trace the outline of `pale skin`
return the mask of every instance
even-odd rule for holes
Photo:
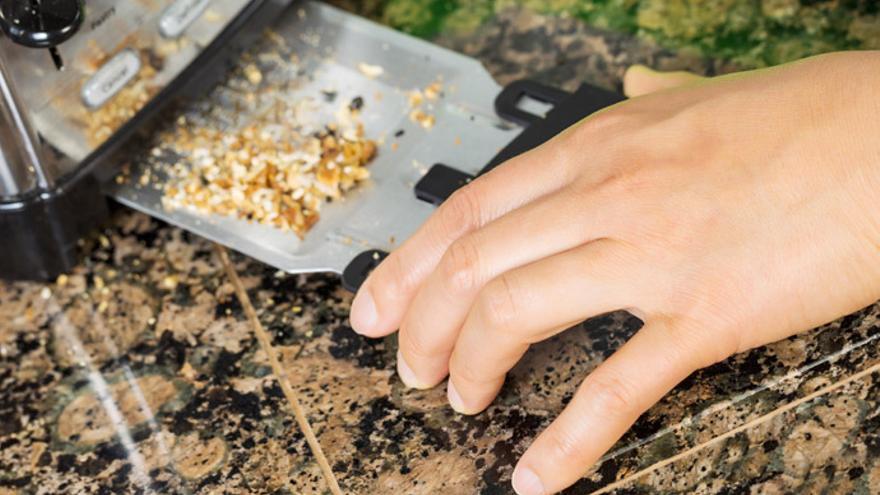
[[[626,309],[646,322],[634,337],[586,377],[565,410],[538,436],[518,462],[511,479],[519,495],[556,493],[578,480],[650,406],[691,373],[740,352],[788,337],[851,313],[880,299],[880,52],[844,52],[816,57],[779,67],[708,79],[684,73],[660,74],[637,66],[626,73],[625,91],[631,99],[587,118],[541,147],[508,162],[458,191],[411,237],[373,272],[352,302],[352,328],[368,337],[381,337],[399,330],[398,374],[408,387],[431,388],[447,380],[449,404],[459,413],[476,414],[491,404],[507,374],[532,344],[548,338],[585,319],[615,310]]]

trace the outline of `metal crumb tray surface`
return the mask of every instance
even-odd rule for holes
[[[108,184],[108,193],[121,203],[196,233],[288,272],[341,272],[356,255],[368,249],[391,250],[410,235],[426,220],[435,207],[416,198],[412,188],[433,163],[446,163],[473,175],[520,131],[498,118],[491,105],[501,89],[475,60],[384,27],[326,5],[311,1],[294,3],[272,28],[288,48],[284,66],[275,65],[262,73],[265,78],[289,78],[291,84],[274,85],[285,89],[273,96],[291,101],[309,99],[316,102],[327,101],[326,91],[335,92],[334,104],[318,106],[311,120],[331,122],[339,104],[361,97],[366,101],[361,116],[366,136],[380,141],[378,156],[369,166],[372,176],[341,199],[322,206],[320,219],[302,239],[292,232],[231,217],[204,214],[184,209],[166,210],[162,204],[163,173],[153,156],[134,157],[129,176],[138,178],[150,168],[151,184],[143,185],[134,180]],[[411,119],[410,91],[425,88],[438,80],[443,82],[443,95],[425,108],[437,119],[429,130]],[[184,116],[206,106],[238,112],[237,121],[246,120],[248,108],[233,104],[234,95],[217,91],[181,110]],[[364,64],[383,68],[380,75],[365,69]],[[277,54],[258,52],[253,55],[278,60]],[[227,125],[219,116],[214,125]],[[172,155],[158,160],[176,160]]]

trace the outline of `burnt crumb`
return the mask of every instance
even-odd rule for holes
[[[334,103],[339,93],[333,90],[322,90],[321,92],[324,98],[325,102],[330,103]]]
[[[398,138],[402,137],[405,133],[405,131],[404,129],[400,129],[395,132],[394,137]]]
[[[349,105],[349,109],[353,112],[359,111],[363,108],[364,104],[364,100],[362,96],[358,96],[353,98]]]

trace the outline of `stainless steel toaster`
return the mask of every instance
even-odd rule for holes
[[[87,0],[0,0],[0,145],[0,278],[50,278],[74,265],[77,239],[106,215],[106,201],[97,188],[102,178],[114,174],[118,163],[113,154],[122,142],[166,104],[210,81],[213,72],[222,73],[223,57],[234,52],[235,46],[254,34],[288,4],[290,0]]]

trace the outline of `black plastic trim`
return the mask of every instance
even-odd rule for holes
[[[9,208],[0,213],[0,254],[0,278],[16,280],[48,280],[71,270],[77,263],[77,241],[106,219],[108,212],[107,201],[101,193],[99,183],[91,176],[72,184],[68,189],[54,191],[54,194],[42,196],[15,209]]]
[[[571,94],[563,90],[531,80],[525,79],[512,82],[504,87],[495,100],[495,109],[497,114],[503,118],[524,126],[528,126],[543,120],[542,116],[533,114],[521,109],[518,105],[525,96],[541,102],[556,106],[569,98]]]
[[[342,273],[341,280],[343,288],[352,292],[356,292],[360,287],[372,271],[388,256],[387,252],[375,249],[362,252],[349,263]]]
[[[435,164],[418,182],[414,188],[416,197],[421,200],[432,204],[438,206],[443,202],[457,190],[465,185],[473,179],[471,175],[443,164]]]

